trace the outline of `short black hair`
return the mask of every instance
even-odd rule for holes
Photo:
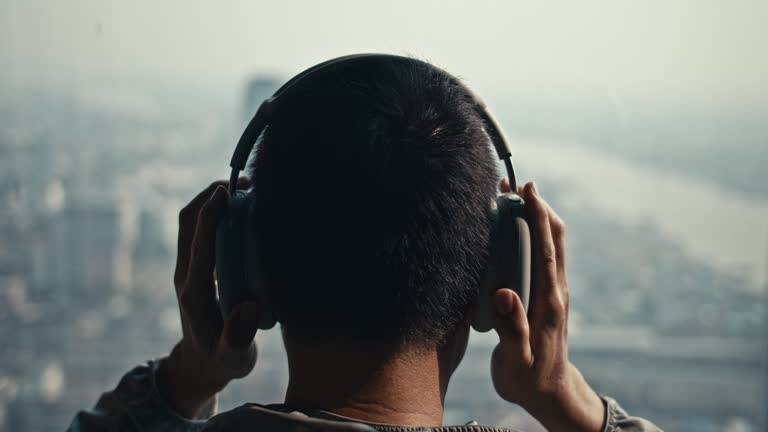
[[[257,205],[265,276],[280,322],[288,334],[306,338],[340,338],[390,343],[440,344],[463,320],[477,294],[479,281],[486,262],[492,225],[491,203],[496,193],[498,174],[488,136],[471,98],[455,78],[424,62],[402,58],[372,65],[360,64],[341,66],[315,80],[299,96],[281,106],[257,145],[249,170]]]

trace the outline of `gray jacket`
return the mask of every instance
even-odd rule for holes
[[[155,381],[158,361],[151,361],[133,369],[125,375],[115,389],[103,394],[93,409],[78,412],[67,430],[73,432],[119,431],[153,432],[157,431],[178,432],[266,431],[277,432],[515,432],[506,428],[478,425],[474,422],[458,426],[422,427],[387,425],[360,422],[323,411],[297,411],[283,405],[264,406],[256,404],[246,404],[235,409],[214,416],[207,420],[192,420],[183,418],[174,413],[158,392]],[[612,398],[602,397],[608,409],[603,432],[641,432],[662,430],[646,420],[629,416]]]

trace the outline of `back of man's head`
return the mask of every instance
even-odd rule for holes
[[[312,83],[292,102],[282,106],[259,143],[250,170],[258,207],[258,224],[262,237],[265,276],[279,318],[288,336],[307,339],[339,338],[397,344],[434,345],[444,340],[462,321],[476,295],[486,256],[491,227],[490,205],[495,194],[497,175],[489,140],[469,96],[453,78],[421,62],[403,59],[382,64],[342,66]]]

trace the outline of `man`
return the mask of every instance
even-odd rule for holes
[[[474,302],[485,263],[492,224],[489,207],[496,194],[498,179],[488,137],[468,95],[451,77],[423,63],[394,59],[386,67],[352,66],[336,70],[305,90],[300,103],[289,104],[268,126],[250,166],[249,179],[239,184],[257,197],[258,213],[251,222],[260,235],[265,278],[281,328],[288,359],[289,381],[284,404],[265,406],[250,404],[214,417],[216,396],[231,380],[247,375],[256,365],[255,333],[258,327],[259,304],[241,303],[226,317],[220,313],[214,280],[216,226],[227,206],[225,183],[214,183],[181,211],[175,283],[184,335],[168,356],[130,371],[114,391],[104,394],[93,411],[80,412],[70,430],[150,430],[389,431],[434,430],[479,431],[502,430],[478,426],[442,427],[443,403],[449,381],[466,349]],[[563,223],[530,182],[518,191],[525,200],[533,237],[533,287],[535,295],[528,318],[518,296],[508,288],[495,293],[495,328],[500,340],[491,359],[492,380],[499,396],[526,409],[550,431],[643,431],[659,429],[644,420],[630,417],[611,399],[597,395],[567,358],[568,289],[565,265],[565,233]],[[509,182],[501,181],[500,190],[509,192]]]

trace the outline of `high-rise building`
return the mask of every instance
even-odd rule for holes
[[[139,290],[159,291],[163,286],[167,286],[172,269],[172,252],[165,240],[163,223],[160,217],[155,213],[147,209],[142,209],[139,214],[138,229],[132,252],[133,276],[132,281],[135,288]]]
[[[261,76],[249,80],[245,86],[243,98],[243,117],[248,120],[255,114],[258,108],[263,101],[271,96],[279,88],[281,83],[276,77],[265,76]]]
[[[68,302],[75,300],[82,302],[96,301],[110,295],[115,288],[118,262],[119,218],[119,211],[114,205],[103,203],[89,203],[76,202],[70,203],[51,219],[48,240],[48,284],[51,295],[59,301]]]

